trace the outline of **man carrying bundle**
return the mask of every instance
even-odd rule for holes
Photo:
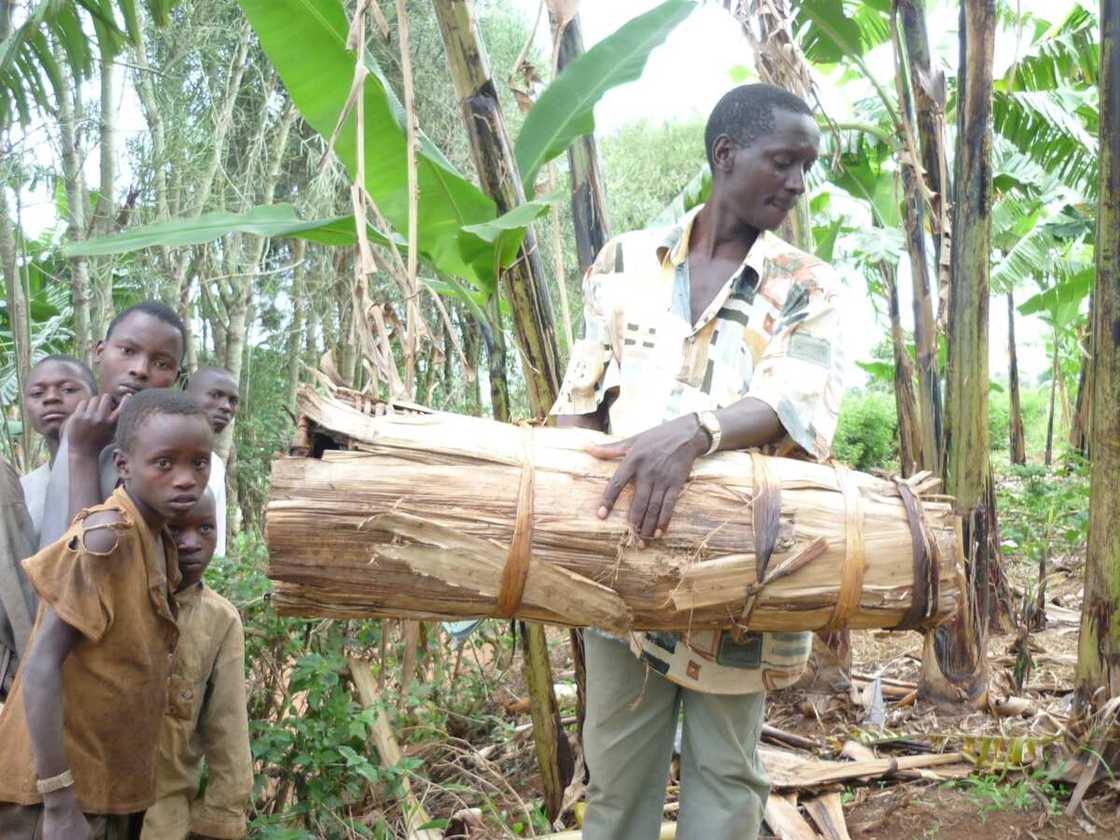
[[[719,101],[706,124],[705,143],[713,178],[710,200],[668,229],[633,231],[606,244],[584,278],[585,336],[576,345],[554,410],[559,425],[599,429],[627,439],[589,450],[598,458],[621,460],[597,511],[605,519],[626,486],[633,486],[629,523],[642,542],[659,538],[669,526],[674,507],[698,457],[717,451],[762,448],[769,454],[828,459],[841,398],[843,366],[837,282],[831,267],[773,235],[805,190],[804,175],[818,156],[819,133],[809,107],[798,97],[766,84],[736,87]],[[584,743],[590,778],[584,836],[587,840],[651,840],[658,836],[668,768],[680,711],[684,710],[679,840],[739,840],[757,837],[769,786],[757,750],[767,691],[784,687],[798,679],[810,652],[811,633],[745,634],[707,630],[682,634],[634,634],[629,644],[594,632],[586,634],[588,694]]]

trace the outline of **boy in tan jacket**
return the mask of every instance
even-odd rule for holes
[[[214,555],[218,536],[215,497],[209,489],[188,516],[168,524],[176,543],[182,580],[175,596],[178,604],[179,638],[169,686],[169,706],[159,735],[156,771],[156,801],[146,812],[141,840],[184,840],[188,835],[218,838],[240,838],[246,834],[246,810],[253,784],[245,689],[243,628],[236,607],[205,585],[201,577]],[[206,792],[198,794],[204,758],[207,769]]]

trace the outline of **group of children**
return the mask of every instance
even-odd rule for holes
[[[78,358],[51,355],[34,365],[23,392],[28,417],[47,443],[48,462],[21,477],[0,460],[0,788],[0,837],[5,840],[238,838],[244,835],[252,778],[245,691],[243,630],[236,607],[201,582],[212,556],[226,554],[225,466],[213,449],[214,438],[232,422],[238,408],[239,389],[230,372],[213,367],[193,371],[182,391],[177,388],[187,332],[175,311],[149,301],[120,312],[95,351],[97,376]]]

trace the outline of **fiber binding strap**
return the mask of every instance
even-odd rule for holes
[[[752,612],[759,595],[767,585],[794,573],[827,551],[828,543],[824,538],[818,538],[806,544],[798,551],[771,568],[772,556],[778,540],[781,508],[781,482],[771,474],[766,457],[755,451],[751,451],[753,492],[752,505],[752,525],[754,533],[756,560],[756,582],[746,587],[744,606],[732,632],[733,638],[740,642],[748,629]]]
[[[843,495],[845,508],[845,551],[843,561],[841,583],[836,602],[829,619],[823,630],[832,631],[843,629],[859,605],[865,569],[864,533],[860,491],[850,470],[838,462],[834,467],[839,489]]]
[[[754,534],[756,561],[756,580],[761,582],[764,578],[778,538],[781,507],[781,483],[772,476],[765,457],[757,451],[751,451],[753,492],[752,505],[752,523]]]
[[[535,478],[533,427],[525,426],[524,447],[524,458],[519,487],[513,534],[502,573],[495,611],[495,617],[512,618],[520,607],[529,570],[533,532],[533,501]]]
[[[936,544],[930,539],[925,528],[921,500],[910,485],[898,476],[894,480],[905,509],[911,533],[913,552],[913,583],[910,606],[895,629],[904,630],[921,628],[927,624],[939,600],[939,564]]]

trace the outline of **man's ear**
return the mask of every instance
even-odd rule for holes
[[[735,153],[739,145],[725,133],[717,137],[712,146],[712,168],[726,174],[732,171]]]
[[[116,467],[118,478],[123,481],[130,478],[130,468],[127,454],[119,449],[114,449],[112,457],[115,468]]]
[[[94,364],[99,367],[101,360],[101,356],[105,346],[105,340],[100,340],[95,344],[94,357]]]

